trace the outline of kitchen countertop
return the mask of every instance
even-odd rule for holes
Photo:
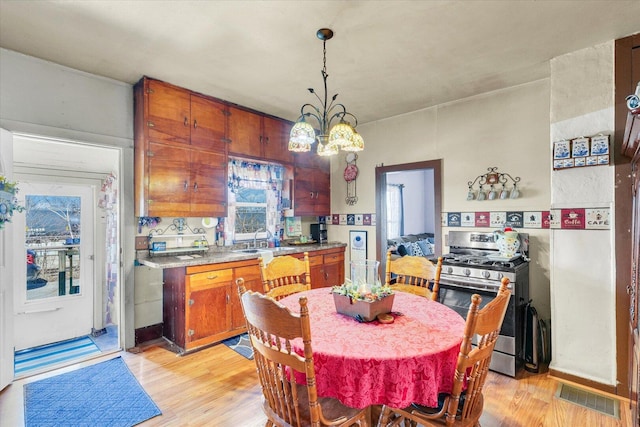
[[[243,249],[238,249],[210,247],[208,251],[188,255],[184,254],[173,254],[149,256],[147,251],[139,251],[137,261],[141,264],[149,267],[161,269],[195,266],[209,264],[256,259],[261,256],[260,252],[256,253],[243,253],[238,251]],[[260,248],[259,251],[272,251],[274,256],[285,255],[329,249],[341,247],[346,247],[346,244],[341,242],[329,242],[320,244],[312,244],[289,246],[283,246],[276,248]],[[191,259],[184,258],[187,256],[192,257]]]

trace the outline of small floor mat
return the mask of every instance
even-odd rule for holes
[[[254,357],[253,352],[248,334],[247,333],[222,341],[222,343],[248,359],[253,360]]]
[[[24,384],[25,420],[25,427],[55,427],[59,426],[74,427],[94,426],[127,427],[134,426],[150,418],[160,415],[161,411],[145,391],[120,357],[83,368],[30,383]]]
[[[74,360],[86,357],[95,354],[101,354],[100,350],[96,345],[88,336],[27,349],[15,352],[14,365],[14,376],[17,378],[26,376],[43,370],[51,366],[59,365]]]
[[[620,414],[619,407],[620,403],[618,400],[564,384],[559,384],[556,394],[557,398],[585,407],[615,418],[620,419]]]

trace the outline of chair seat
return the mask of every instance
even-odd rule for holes
[[[332,398],[321,397],[317,400],[322,410],[324,417],[329,420],[335,420],[341,417],[345,418],[343,422],[334,425],[337,426],[350,426],[360,420],[361,425],[366,425],[365,420],[369,415],[365,416],[361,409],[351,408],[343,405],[339,400]],[[311,426],[307,387],[298,383],[297,387],[300,405],[299,406],[301,422],[301,427]],[[268,404],[265,400],[264,405],[265,411],[271,411]],[[286,423],[282,425],[288,425]]]

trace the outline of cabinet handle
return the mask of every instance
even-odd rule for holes
[[[310,193],[310,198],[313,199],[313,194],[315,193],[311,192]]]
[[[316,199],[320,198],[319,197],[319,192],[316,192]]]
[[[269,142],[269,137],[265,137],[265,143],[268,144]]]
[[[209,280],[213,280],[217,278],[219,276],[217,275],[208,275],[207,278]]]
[[[196,183],[194,183],[194,192],[197,192],[198,190],[198,184]]]
[[[259,139],[259,140],[262,145],[263,141],[263,136],[260,136]]]
[[[148,127],[155,127],[155,125],[152,121],[148,121],[147,123]]]
[[[184,121],[184,125],[185,127],[190,125],[188,123],[188,119],[185,115]]]
[[[230,299],[229,294],[226,294],[226,300],[227,304],[229,303]]]
[[[197,121],[198,120],[194,119],[194,128],[197,128]]]
[[[324,272],[325,281],[326,280],[330,279],[329,278],[329,276],[327,272]]]
[[[188,190],[188,183],[185,179],[184,184],[184,192],[187,192]]]

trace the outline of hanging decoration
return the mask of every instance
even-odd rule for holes
[[[4,228],[4,224],[11,222],[14,211],[21,212],[25,210],[25,208],[19,204],[16,195],[19,190],[16,182],[9,181],[4,175],[0,175],[0,230]]]
[[[513,178],[509,173],[498,172],[498,167],[490,167],[486,173],[475,178],[475,180],[468,182],[468,191],[466,201],[476,200],[481,201],[485,200],[506,199],[516,199],[521,195],[517,183],[522,179],[519,177]],[[477,184],[478,186],[477,190],[473,187]]]
[[[356,165],[356,161],[358,157],[356,153],[348,153],[345,159],[347,163],[347,165],[344,171],[344,178],[347,183],[347,196],[345,200],[348,205],[355,205],[358,200],[357,194],[356,181],[359,171]]]

